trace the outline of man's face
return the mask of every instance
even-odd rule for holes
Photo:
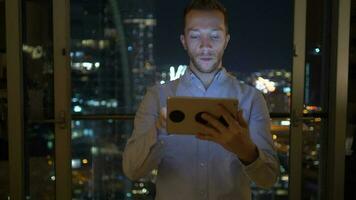
[[[185,24],[184,35],[181,35],[180,39],[184,47],[187,51],[190,58],[190,65],[197,70],[202,73],[210,73],[216,70],[221,67],[222,63],[222,59],[224,51],[230,38],[227,32],[224,21],[224,14],[216,10],[207,11],[197,10],[192,10],[186,15]]]

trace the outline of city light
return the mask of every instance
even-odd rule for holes
[[[91,129],[85,128],[83,131],[84,136],[94,137],[92,136],[94,136],[94,132],[93,129]]]
[[[75,51],[77,52],[70,52],[70,57],[73,58],[73,57],[78,58],[82,58],[84,56],[84,52],[80,51]]]
[[[77,131],[73,130],[72,133],[71,138],[74,139],[78,138],[82,136],[82,134],[81,134]]]
[[[281,125],[284,126],[290,126],[290,121],[286,120],[282,120],[284,121],[281,121]]]
[[[92,155],[96,155],[100,152],[99,151],[98,147],[93,146],[92,148],[91,146],[91,153]]]
[[[155,26],[156,24],[156,19],[139,18],[134,18],[132,19],[126,19],[125,18],[124,23],[129,24],[140,24],[140,25],[142,24],[144,26]]]
[[[79,159],[72,159],[71,161],[71,165],[73,169],[76,169],[81,167],[81,160]]]
[[[48,160],[48,165],[52,165],[53,163],[53,161],[52,160]]]
[[[93,64],[89,62],[83,62],[82,65],[83,68],[87,70],[91,70],[93,66]]]
[[[258,77],[256,81],[255,82],[255,87],[259,90],[266,94],[269,92],[274,92],[276,89],[276,83],[272,81],[268,80],[270,79],[265,79],[261,77]]]
[[[48,149],[53,149],[53,142],[52,141],[48,141],[47,144]]]
[[[145,188],[141,188],[143,189],[133,190],[132,189],[132,194],[144,194],[149,193],[147,189]]]
[[[306,110],[311,111],[321,111],[322,110],[321,107],[315,106],[306,106]]]
[[[42,47],[40,46],[36,46],[36,47],[28,45],[23,44],[25,45],[22,46],[22,50],[26,53],[30,54],[32,59],[38,59],[42,58],[43,54],[44,56],[44,51]]]
[[[281,180],[284,181],[288,182],[289,178],[289,176],[287,175],[283,175],[282,177],[281,175]]]
[[[100,68],[101,65],[100,62],[90,63],[92,62],[72,62],[71,65],[72,69],[80,71],[84,73],[86,72]]]
[[[177,69],[177,71],[175,71],[175,67],[173,66],[170,67],[170,72],[169,74],[170,78],[170,82],[171,81],[175,80],[184,75],[185,71],[187,68],[187,66],[185,65],[179,65]]]
[[[73,108],[74,112],[81,112],[82,110],[83,109],[79,106],[78,105],[74,106],[74,110]]]
[[[89,106],[92,106],[96,107],[100,106],[100,102],[96,100],[89,100],[85,103]]]
[[[81,122],[78,120],[76,120],[75,123],[76,126],[80,126]]]
[[[99,40],[98,43],[99,49],[104,49],[109,47],[110,45],[110,44],[109,40]]]
[[[291,92],[291,88],[289,87],[284,87],[283,90],[283,92],[287,94]]]

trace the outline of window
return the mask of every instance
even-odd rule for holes
[[[121,155],[127,139],[131,134],[133,116],[147,88],[152,85],[166,82],[177,78],[183,74],[189,62],[179,40],[179,36],[183,29],[182,12],[187,1],[174,1],[176,2],[143,0],[135,1],[125,1],[99,0],[95,1],[79,0],[71,0],[71,47],[72,89],[72,152],[73,198],[78,199],[94,198],[99,199],[137,199],[154,199],[154,191],[155,171],[148,177],[132,183],[123,174],[121,167]],[[282,177],[272,190],[263,190],[253,187],[253,195],[255,199],[288,198],[288,160],[289,140],[292,49],[292,2],[269,1],[247,2],[222,1],[230,12],[230,29],[231,39],[224,58],[224,66],[243,82],[253,85],[264,93],[271,113],[275,116],[272,121],[272,133],[281,163]]]
[[[24,139],[25,146],[24,150],[25,186],[25,193],[27,198],[36,199],[55,199],[55,162],[54,149],[55,145],[54,136],[54,125],[51,121],[54,117],[54,90],[53,85],[54,79],[53,62],[52,13],[52,1],[38,1],[24,0],[22,15],[23,20],[22,24],[23,36],[22,44],[23,64],[24,118]]]

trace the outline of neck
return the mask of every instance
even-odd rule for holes
[[[209,87],[218,71],[223,67],[221,65],[213,71],[208,73],[201,72],[198,70],[197,70],[195,66],[191,63],[190,68],[193,73],[197,76],[204,86],[206,90]]]

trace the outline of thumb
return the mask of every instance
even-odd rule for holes
[[[163,116],[166,120],[167,114],[167,107],[162,107],[160,111],[161,116]]]
[[[238,112],[238,121],[242,127],[247,128],[248,126],[247,122],[246,121],[243,116],[243,112],[244,111],[240,110]]]

